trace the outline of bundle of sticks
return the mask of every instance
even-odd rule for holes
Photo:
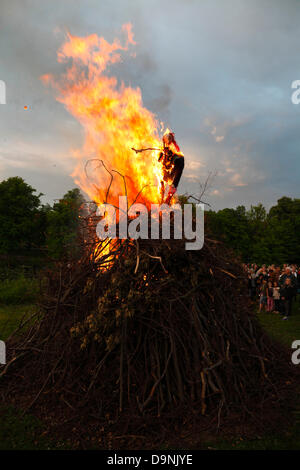
[[[238,409],[242,421],[262,413],[267,403],[280,402],[283,396],[283,384],[290,372],[284,350],[268,338],[258,323],[246,295],[246,282],[239,260],[220,243],[207,236],[203,248],[198,251],[186,251],[184,240],[109,240],[84,242],[80,257],[65,263],[60,263],[44,275],[42,296],[36,316],[10,338],[7,345],[9,353],[8,364],[0,369],[1,396],[4,401],[17,403],[26,411],[39,407],[49,414],[59,414],[62,421],[83,415],[86,422],[96,416],[98,422],[115,423],[127,416],[123,423],[127,431],[149,416],[164,416],[180,418],[190,412],[200,420],[205,416],[217,416],[213,426],[219,427],[223,418]]]

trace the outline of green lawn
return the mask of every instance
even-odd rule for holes
[[[35,417],[28,415],[22,417],[20,412],[17,411],[10,407],[9,407],[4,410],[0,410],[0,450],[41,450],[54,449],[55,447],[52,442],[42,435],[45,431],[42,424]]]
[[[43,436],[45,429],[44,425],[31,415],[27,415],[23,417],[15,410],[10,407],[0,410],[0,450],[7,449],[59,449],[67,448],[66,444],[62,442],[56,442],[50,441]],[[231,441],[220,440],[204,443],[200,448],[221,450],[225,449],[248,450],[274,450],[289,449],[291,450],[300,449],[300,399],[295,396],[295,422],[293,427],[287,431],[273,435],[261,436],[251,440],[244,440],[241,438],[237,438]],[[288,321],[283,321],[280,315],[269,313],[257,313],[258,317],[263,327],[267,330],[270,335],[290,348],[293,341],[300,338],[300,299],[294,305],[293,314]],[[32,303],[27,305],[14,305],[0,306],[0,339],[5,340],[17,326],[21,318],[25,315],[29,315],[34,312],[35,307]]]
[[[263,327],[267,330],[269,334],[277,340],[289,347],[291,347],[292,342],[297,339],[300,339],[300,295],[298,295],[298,300],[294,303],[291,317],[286,321],[282,321],[282,316],[278,314],[268,313],[257,313],[258,317]]]
[[[250,440],[236,439],[232,441],[221,441],[218,443],[207,444],[206,448],[218,449],[251,450],[300,450],[300,383],[299,385],[299,397],[295,396],[295,408],[294,410],[295,422],[293,427],[285,432],[274,435],[262,436],[256,439]],[[292,315],[287,321],[283,321],[281,315],[277,314],[262,312],[264,313],[257,313],[260,322],[269,334],[276,340],[291,348],[291,345],[294,340],[300,340],[300,295],[293,306]],[[292,355],[293,350],[290,349]]]
[[[28,414],[21,416],[21,412],[10,407],[2,407],[0,410],[0,450],[29,450],[33,449],[37,450],[58,449],[62,449],[67,448],[66,444],[62,442],[54,442],[50,440],[44,435],[46,430],[44,425],[32,415]],[[28,304],[18,305],[0,305],[0,339],[5,340],[19,325],[21,320],[30,317],[37,309],[36,305],[32,304]]]
[[[27,304],[23,305],[0,305],[0,339],[5,340],[18,326],[23,318],[27,318],[35,312],[36,308],[35,304]]]

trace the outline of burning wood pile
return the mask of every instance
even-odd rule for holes
[[[8,341],[9,363],[1,370],[2,398],[27,410],[36,409],[56,422],[83,421],[83,428],[91,423],[118,434],[136,434],[137,422],[144,433],[146,420],[159,418],[164,420],[165,430],[188,419],[202,423],[209,417],[212,428],[219,428],[231,413],[237,413],[241,422],[254,418],[263,419],[265,409],[281,401],[284,380],[289,372],[285,353],[267,337],[258,324],[245,296],[245,280],[240,265],[222,245],[207,238],[201,251],[185,251],[184,241],[178,240],[135,241],[127,240],[104,241],[86,250],[82,258],[70,264],[59,264],[57,271],[48,276],[47,289],[41,302],[41,313],[32,326],[20,336],[16,335]]]

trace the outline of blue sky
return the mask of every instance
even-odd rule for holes
[[[66,30],[74,35],[83,36],[96,33],[110,41],[120,33],[123,24],[131,21],[136,42],[136,58],[128,57],[113,72],[127,84],[141,87],[145,106],[152,111],[174,131],[179,144],[186,157],[186,166],[178,192],[197,194],[209,173],[214,175],[205,198],[215,209],[262,203],[269,208],[282,196],[299,197],[300,106],[291,103],[291,82],[300,78],[300,61],[298,57],[298,45],[300,41],[300,2],[295,0],[247,0],[0,0],[0,79],[5,81],[7,89],[7,105],[0,105],[0,180],[17,174],[45,195],[43,201],[51,202],[73,187],[71,149],[82,146],[83,133],[79,123],[55,99],[54,93],[43,85],[39,77],[46,73],[60,74],[62,65],[57,63],[56,51],[64,41]]]

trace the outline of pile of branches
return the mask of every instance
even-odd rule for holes
[[[127,416],[126,427],[137,417],[143,421],[148,417],[171,416],[180,419],[190,413],[199,420],[211,415],[215,416],[214,426],[219,427],[223,418],[236,411],[242,421],[263,411],[268,404],[282,400],[282,385],[290,372],[285,352],[268,338],[259,325],[247,298],[245,276],[239,261],[219,242],[206,238],[204,246],[200,251],[185,251],[185,240],[106,240],[86,245],[82,257],[68,263],[59,263],[56,269],[46,274],[47,281],[37,317],[27,325],[22,334],[14,334],[7,343],[8,363],[0,369],[1,393],[3,400],[21,405],[25,411],[39,407],[49,414],[61,413],[65,421],[82,415],[87,422],[90,417],[113,424]]]

